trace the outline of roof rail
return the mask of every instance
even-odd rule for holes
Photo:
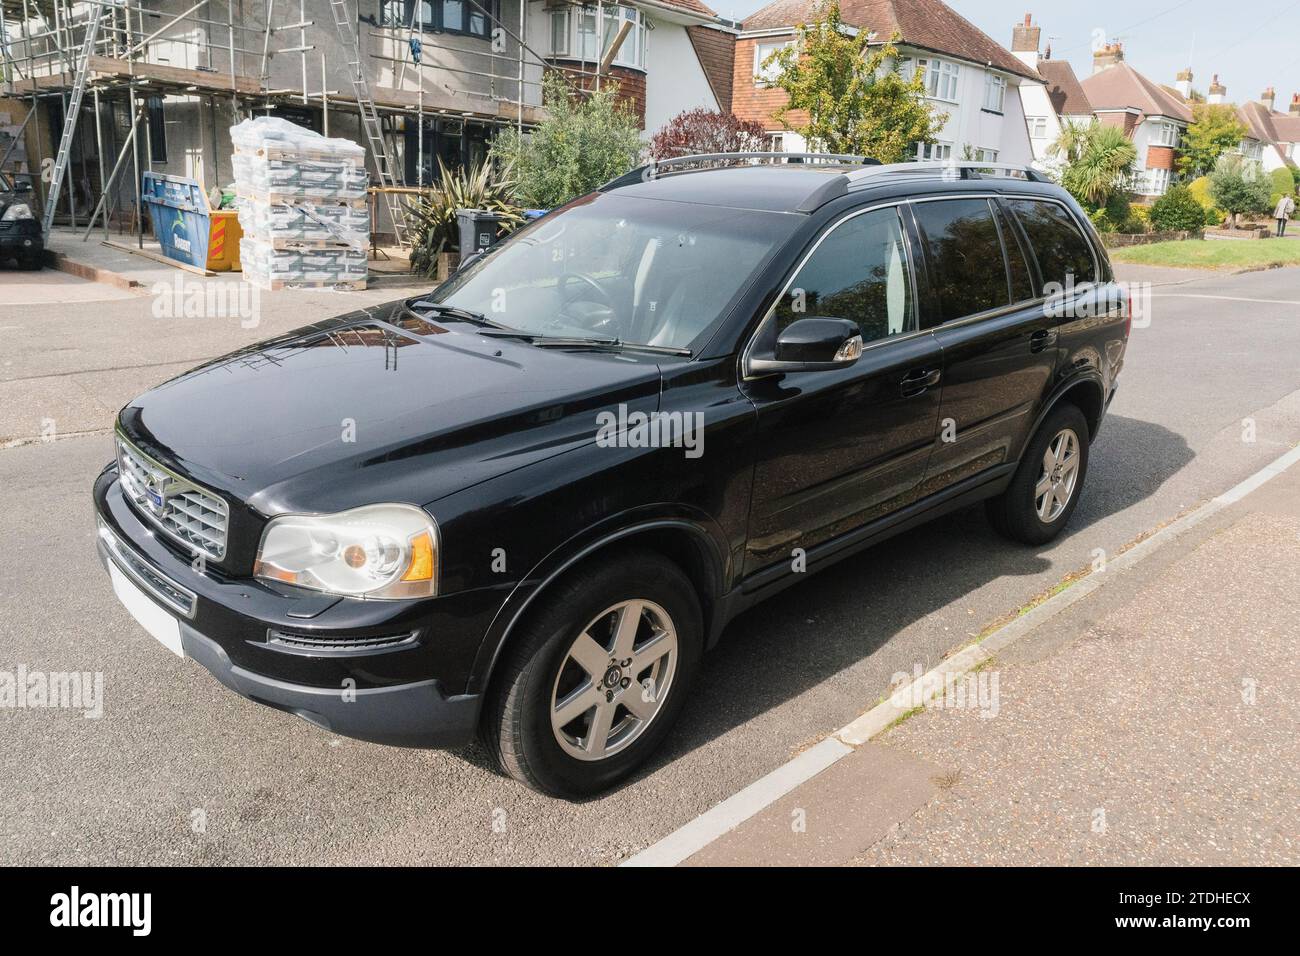
[[[869,166],[879,165],[879,161],[862,155],[806,152],[759,152],[692,154],[660,160],[653,160],[614,179],[599,188],[602,192],[654,179],[663,174],[701,170],[677,169],[672,167],[693,166],[704,164],[724,165],[730,163],[756,164],[760,161],[783,161],[787,165],[809,164]]]
[[[955,179],[983,178],[984,171],[1002,171],[1004,178],[1022,178],[1031,182],[1052,182],[1049,178],[1030,166],[973,160],[927,160],[877,165],[870,168],[855,170],[846,174],[851,182],[858,182],[873,176],[888,173],[932,173],[937,172]]]

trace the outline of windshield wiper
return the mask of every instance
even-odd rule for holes
[[[525,330],[500,328],[486,328],[480,334],[491,337],[509,337],[523,339],[536,346],[563,349],[581,349],[623,351],[641,351],[653,353],[685,356],[689,357],[693,354],[689,349],[645,344],[629,343],[616,338],[560,336],[529,332]]]

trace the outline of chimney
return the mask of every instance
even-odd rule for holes
[[[1288,111],[1290,115],[1300,117],[1300,93],[1294,93]]]
[[[1189,100],[1191,95],[1193,74],[1190,67],[1177,72],[1175,87],[1184,100]]]
[[[1124,60],[1123,46],[1119,40],[1098,48],[1093,54],[1093,74],[1099,73],[1118,64]]]
[[[1039,60],[1039,44],[1041,33],[1041,27],[1032,24],[1032,14],[1026,13],[1022,24],[1014,26],[1011,48],[1013,55],[1032,68],[1036,67]]]
[[[1224,104],[1226,96],[1226,87],[1220,83],[1218,74],[1214,74],[1208,90],[1207,103],[1214,105]]]
[[[1271,86],[1265,89],[1261,96],[1260,101],[1265,108],[1271,112],[1273,109],[1275,98],[1275,89]]]

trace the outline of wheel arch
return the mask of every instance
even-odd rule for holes
[[[1063,401],[1073,404],[1082,412],[1088,425],[1090,443],[1098,432],[1105,407],[1105,390],[1099,371],[1089,368],[1082,370],[1057,385],[1044,403],[1025,439],[1020,451],[1020,456],[1037,433],[1043,422]]]
[[[721,602],[726,572],[726,560],[718,540],[700,521],[680,516],[644,519],[590,539],[558,549],[538,564],[509,596],[489,628],[476,657],[468,691],[472,693],[482,692],[488,687],[503,652],[527,615],[555,584],[590,561],[609,556],[613,551],[632,548],[644,548],[658,552],[679,566],[695,586],[703,615],[703,628],[706,635],[714,633],[713,620],[722,611]]]

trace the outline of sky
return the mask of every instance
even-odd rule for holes
[[[1300,92],[1300,0],[1073,0],[946,0],[947,4],[1005,47],[1010,47],[1012,27],[1029,11],[1042,30],[1042,45],[1051,44],[1054,59],[1068,59],[1081,79],[1090,74],[1093,36],[1123,40],[1126,62],[1155,81],[1173,86],[1177,72],[1190,65],[1194,74],[1193,86],[1204,93],[1215,72],[1227,89],[1227,99],[1237,102],[1258,98],[1265,88],[1273,85],[1277,94],[1276,108],[1286,110],[1293,92]],[[768,0],[706,0],[721,16],[741,19],[767,4]]]

